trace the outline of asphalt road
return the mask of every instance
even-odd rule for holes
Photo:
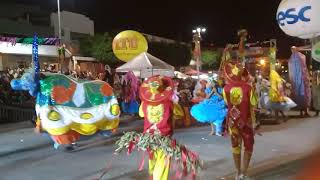
[[[141,152],[134,152],[128,157],[125,152],[117,156],[113,155],[114,149],[113,143],[106,141],[97,138],[98,143],[94,143],[78,151],[70,153],[62,152],[54,150],[51,145],[44,145],[29,149],[25,151],[20,151],[6,155],[0,157],[0,180],[92,180],[98,177],[107,165],[111,165],[108,172],[104,177],[104,180],[108,179],[133,180],[142,180],[147,179],[147,175],[146,171],[138,174],[137,169],[138,165],[142,158]],[[315,143],[319,141],[319,131],[320,123],[319,118],[310,118],[306,119],[293,119],[280,125],[263,126],[263,136],[256,137],[255,150],[252,161],[252,170],[257,167],[262,163],[270,161],[273,165],[270,169],[256,174],[255,179],[270,180],[286,180],[292,178],[302,165],[299,161],[278,166],[279,162],[283,162],[289,158],[300,156],[302,153],[311,152],[314,148]],[[213,136],[208,136],[210,126],[178,130],[174,136],[178,141],[199,154],[204,163],[205,167],[199,174],[197,179],[202,180],[208,180],[221,179],[227,174],[234,172],[234,168],[230,148],[230,142],[229,138]],[[32,144],[33,136],[38,138],[38,140],[46,137],[34,136],[32,131],[29,132],[11,131],[6,133],[0,133],[0,148],[10,147],[13,142],[19,141],[25,136],[24,143]],[[147,169],[147,160],[144,167]],[[30,140],[26,141],[28,136]]]
[[[265,171],[258,174],[253,177],[256,180],[294,180],[297,174],[302,168],[305,162],[304,158],[300,160],[298,160],[281,165]]]

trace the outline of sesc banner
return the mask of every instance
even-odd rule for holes
[[[320,0],[283,0],[280,4],[277,12],[276,19],[280,28],[288,35],[305,39],[310,39],[320,35],[320,14],[319,16],[320,8]]]

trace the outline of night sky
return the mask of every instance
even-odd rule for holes
[[[236,33],[239,28],[246,28],[250,34],[249,42],[261,41],[273,38],[278,40],[279,53],[278,54],[280,58],[288,58],[290,54],[290,47],[293,45],[302,45],[304,42],[296,38],[289,37],[280,30],[275,19],[277,9],[281,0],[247,0],[243,1],[235,0],[223,0],[219,1],[211,0],[184,1],[178,0],[107,0],[61,0],[61,10],[67,10],[76,11],[87,15],[95,21],[95,28],[96,32],[119,31],[127,29],[131,29],[146,33],[174,39],[186,42],[191,42],[192,38],[192,29],[198,25],[206,27],[208,31],[203,37],[206,45],[213,45],[216,47],[224,47],[226,43],[237,43],[238,39]],[[10,2],[16,2],[30,4],[36,4],[49,9],[56,10],[56,0],[10,0]]]

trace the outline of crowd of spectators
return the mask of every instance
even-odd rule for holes
[[[20,78],[24,72],[24,68],[17,68],[15,69],[8,69],[4,71],[0,72],[0,104],[9,105],[27,106],[34,107],[34,98],[29,95],[27,91],[17,91],[12,89],[10,85],[11,80],[16,78]],[[103,73],[93,73],[89,71],[75,72],[77,71],[72,71],[68,74],[76,79],[87,80],[100,80],[104,81],[108,83],[113,87],[115,96],[117,96],[118,100],[121,101],[124,95],[124,86],[122,80],[122,75],[114,73],[112,70],[107,70]],[[179,85],[177,88],[178,92],[182,91],[181,95],[182,95],[181,99],[184,103],[188,103],[191,97],[184,93],[187,89],[191,93],[194,87],[194,81],[187,79],[188,80],[176,79],[175,80]],[[49,68],[41,69],[41,72],[54,72]]]
[[[29,95],[27,91],[21,91],[13,90],[11,87],[10,83],[12,79],[20,78],[26,70],[23,68],[19,68],[13,69],[9,68],[3,71],[0,71],[0,105],[9,105],[28,106],[33,107],[34,105],[34,98],[33,98]],[[101,73],[96,74],[89,71],[85,71],[79,72],[73,71],[68,74],[77,79],[88,80],[100,80],[108,82],[111,86],[115,86],[115,89],[119,89],[119,83],[114,84],[114,77],[118,83],[119,82],[120,82],[119,76],[115,75],[115,74],[108,71]],[[52,67],[50,66],[45,66],[44,68],[39,71],[44,72],[49,72],[56,73]]]
[[[24,68],[18,68],[14,69],[8,69],[4,71],[0,72],[0,104],[11,105],[33,106],[33,100],[31,96],[25,91],[15,91],[11,88],[10,84],[11,80],[17,78],[21,77],[24,72]]]

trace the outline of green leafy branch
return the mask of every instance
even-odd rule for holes
[[[143,133],[133,132],[126,132],[116,143],[116,153],[119,153],[126,149],[130,150],[130,148],[134,149],[136,148],[139,150],[146,151],[150,150],[154,152],[158,150],[162,150],[166,156],[169,156],[179,164],[181,169],[187,170],[187,172],[200,170],[202,165],[197,155],[184,147],[183,145],[176,143],[176,140],[169,137],[156,134]],[[187,156],[183,160],[183,152]]]

